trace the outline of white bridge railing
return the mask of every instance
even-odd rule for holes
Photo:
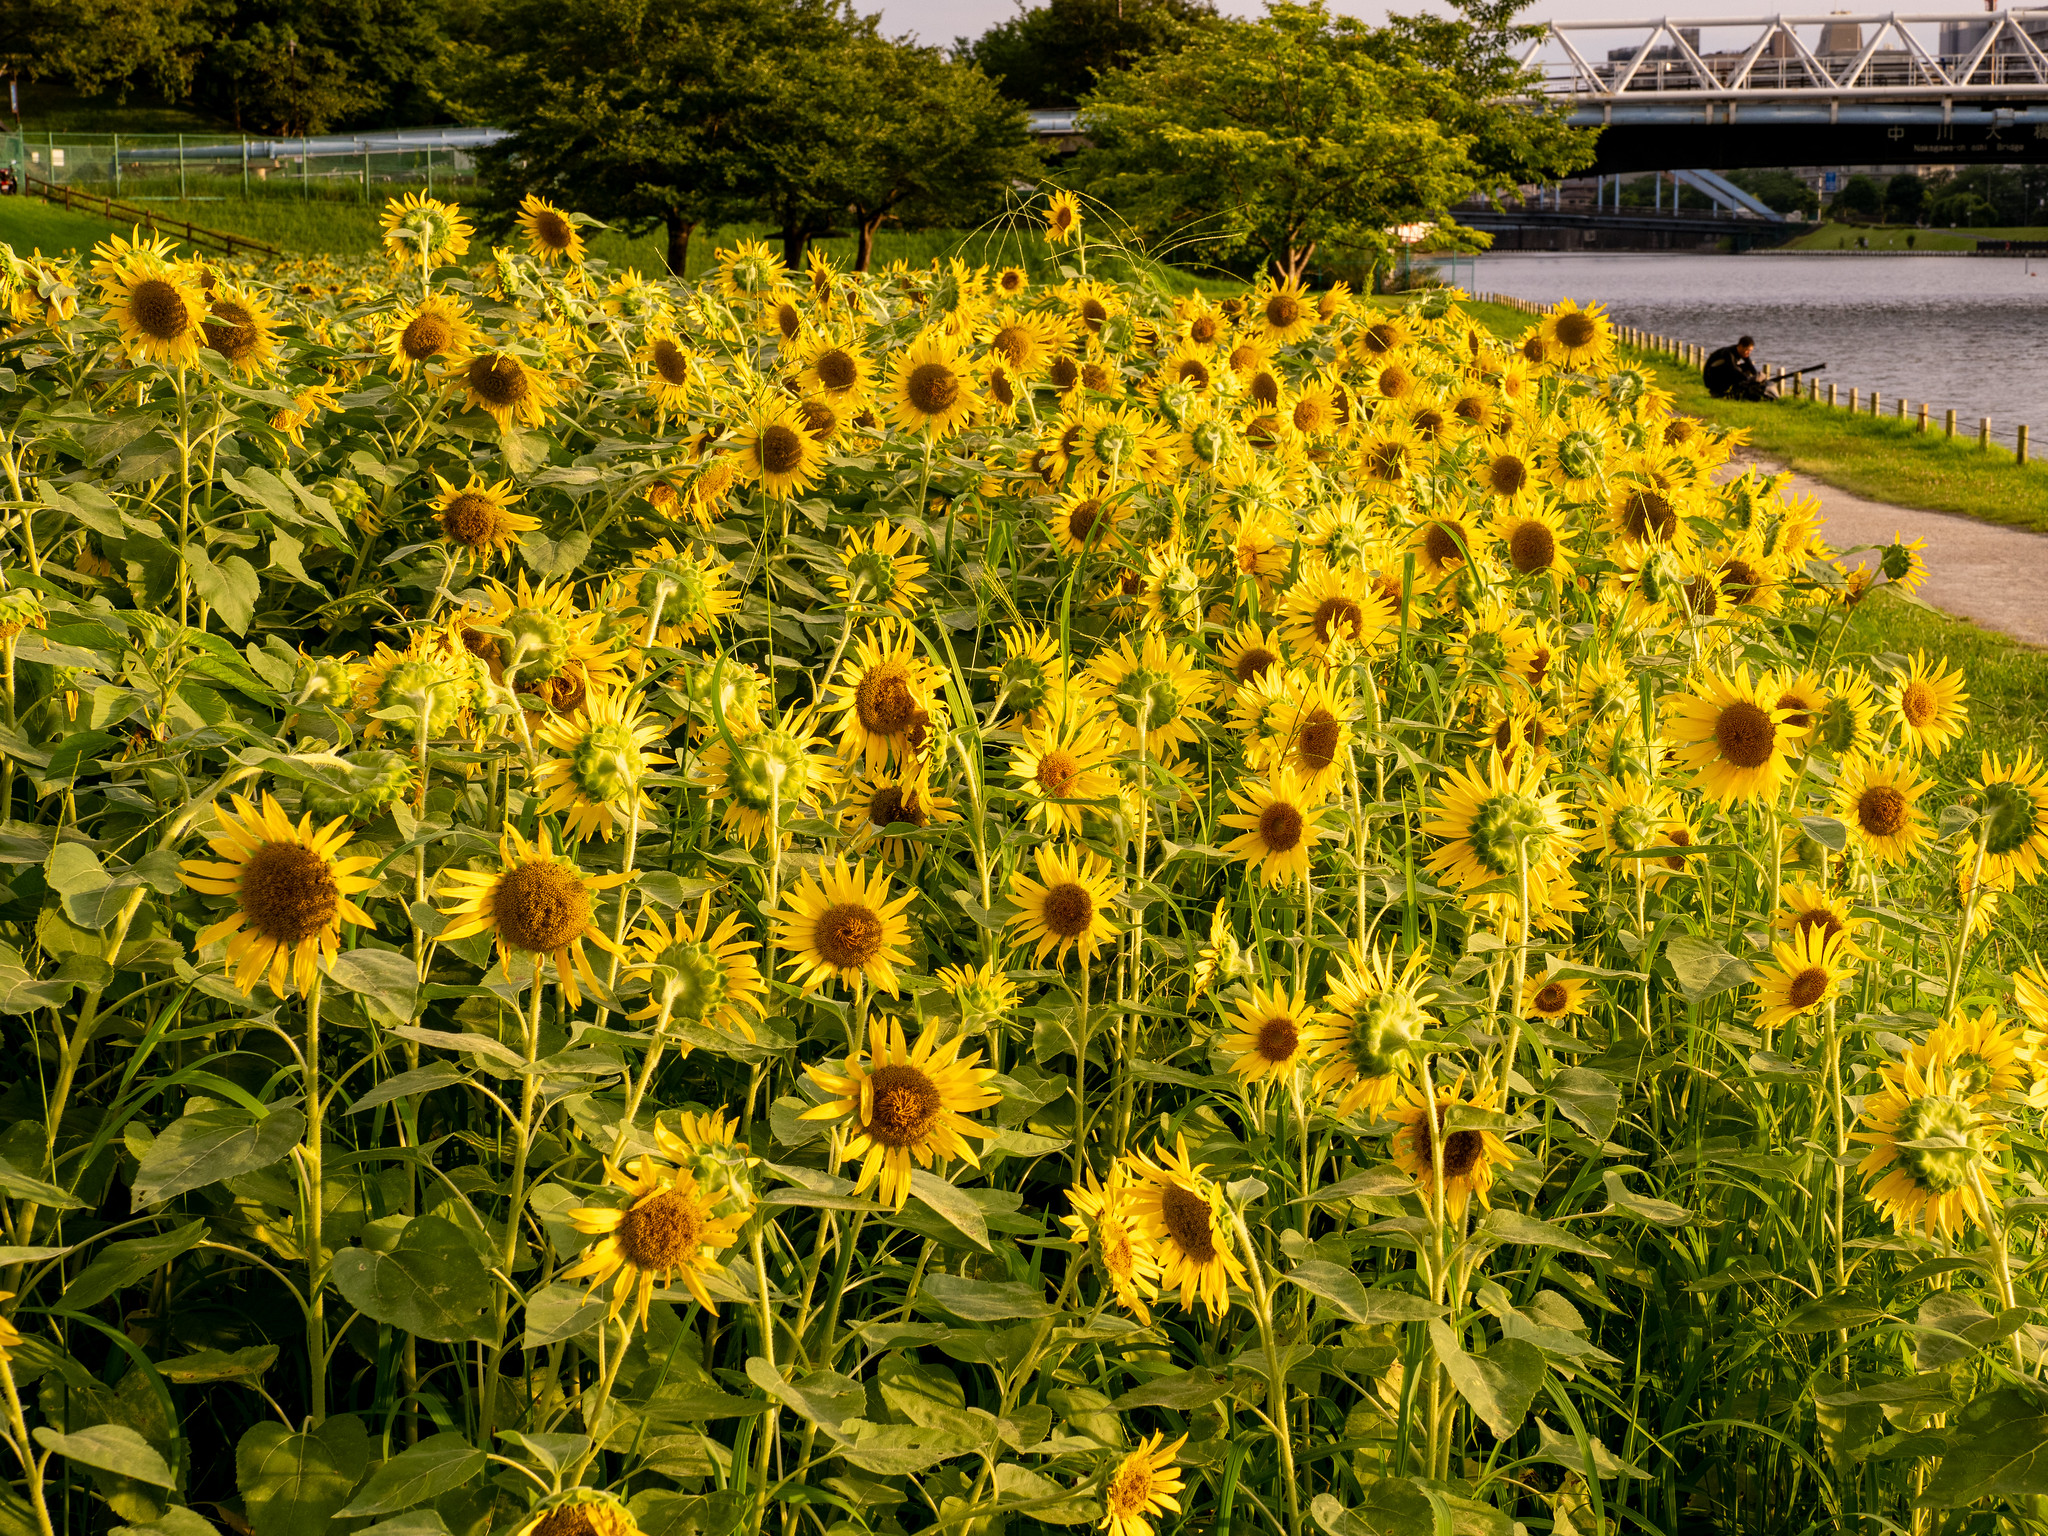
[[[1820,95],[1842,101],[2037,97],[2048,105],[2048,7],[1978,13],[1847,15],[1549,22],[1525,54],[1525,66],[1541,72],[1544,92],[1594,105],[1664,95],[1737,101]]]

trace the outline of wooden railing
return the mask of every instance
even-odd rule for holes
[[[157,232],[176,235],[195,247],[217,249],[231,259],[238,254],[274,259],[281,254],[276,246],[239,234],[211,229],[186,220],[169,218],[143,206],[125,202],[68,185],[55,184],[33,176],[24,177],[24,187],[31,194],[69,209],[88,211],[118,221],[148,226]]]

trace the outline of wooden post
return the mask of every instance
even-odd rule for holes
[[[117,198],[122,195],[122,183],[119,140],[119,136],[117,132],[113,137],[113,146],[114,194]]]
[[[2016,454],[2017,462],[2021,465],[2026,465],[2029,461],[2029,430],[2027,425],[2021,423],[2016,430]]]
[[[1928,402],[1924,401],[1920,403],[1917,415],[1917,430],[1922,434],[1926,434],[1929,430],[1929,414],[1930,408]]]
[[[1898,419],[1903,422],[1907,419],[1908,411],[1906,398],[1902,396],[1898,400],[1897,415]]]
[[[1987,416],[1980,418],[1978,445],[1980,449],[1988,449],[1991,442],[1991,419]]]
[[[1860,387],[1851,387],[1849,397],[1849,410],[1852,415],[1860,411]]]
[[[179,167],[179,184],[181,201],[188,197],[185,152],[185,135],[180,132],[178,145]]]
[[[1839,399],[1837,382],[1830,381],[1828,385],[1828,405],[1831,409],[1837,406]]]
[[[1870,398],[1870,414],[1875,417],[1881,414],[1880,407],[1880,395],[1878,391],[1872,390]]]
[[[1956,436],[1957,420],[1957,411],[1951,407],[1945,413],[1944,433],[1946,438],[1952,439]]]

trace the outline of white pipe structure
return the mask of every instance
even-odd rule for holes
[[[1823,97],[1833,101],[1963,100],[1988,97],[2048,101],[2048,6],[1981,14],[1955,13],[1667,18],[1548,22],[1523,56],[1524,67],[1540,72],[1542,93],[1572,98],[1583,106],[1647,103],[1657,98],[1738,102]],[[1914,31],[1947,26],[1971,33],[1967,52],[1943,53]],[[1619,42],[1606,60],[1596,62],[1582,45],[1594,33]],[[1735,46],[1703,53],[1697,45],[1701,32],[1735,34]],[[1827,49],[1828,37],[1855,37],[1854,51]],[[1800,29],[1816,34],[1810,43]]]

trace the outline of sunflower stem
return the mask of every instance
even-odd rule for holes
[[[1073,1073],[1073,1098],[1072,1183],[1081,1184],[1087,1164],[1085,1149],[1086,1127],[1086,1103],[1085,1072],[1089,1025],[1090,967],[1086,951],[1077,949],[1080,960],[1081,979],[1075,1037],[1075,1063]]]
[[[1230,1206],[1232,1224],[1245,1259],[1246,1271],[1252,1286],[1256,1318],[1266,1363],[1273,1416],[1269,1419],[1277,1440],[1288,1509],[1288,1536],[1295,1536],[1301,1529],[1300,1500],[1292,1441],[1291,1415],[1286,1412],[1286,1374],[1277,1346],[1271,1294],[1265,1280],[1261,1258],[1251,1239],[1240,1209]]]
[[[514,1124],[513,1166],[508,1186],[509,1204],[500,1241],[500,1274],[509,1277],[517,1261],[520,1218],[526,1196],[525,1190],[539,1075],[534,1067],[540,1055],[541,1019],[545,990],[546,955],[535,956],[531,1000],[525,1020],[523,1087],[518,1117]],[[504,1333],[508,1310],[506,1283],[501,1280],[494,1293],[492,1344],[487,1351],[482,1390],[480,1444],[491,1444],[496,1424],[498,1366],[504,1352]]]
[[[669,1024],[673,1005],[673,989],[665,989],[661,1010],[642,1069],[629,1091],[610,1157],[612,1164],[617,1165],[633,1126],[639,1105],[663,1053],[665,1042],[665,1033]]]
[[[1963,914],[1950,967],[1944,1002],[1944,1019],[1957,1012],[1957,997],[1961,974],[1980,898],[1984,868],[1988,847],[1988,836],[1979,836],[1976,840],[1976,855],[1973,864],[1969,890],[1965,894]]]
[[[304,995],[306,1037],[302,1076],[305,1098],[306,1129],[301,1158],[305,1243],[308,1277],[305,1316],[309,1374],[309,1413],[315,1425],[325,1420],[326,1404],[327,1344],[324,1310],[324,1260],[322,1252],[324,1217],[324,1122],[319,1063],[322,980],[317,970]]]
[[[0,1390],[4,1390],[8,1419],[8,1436],[21,1463],[39,1536],[56,1536],[45,1495],[43,1469],[48,1456],[38,1459],[26,1423],[16,1382],[6,1355],[0,1352]]]

